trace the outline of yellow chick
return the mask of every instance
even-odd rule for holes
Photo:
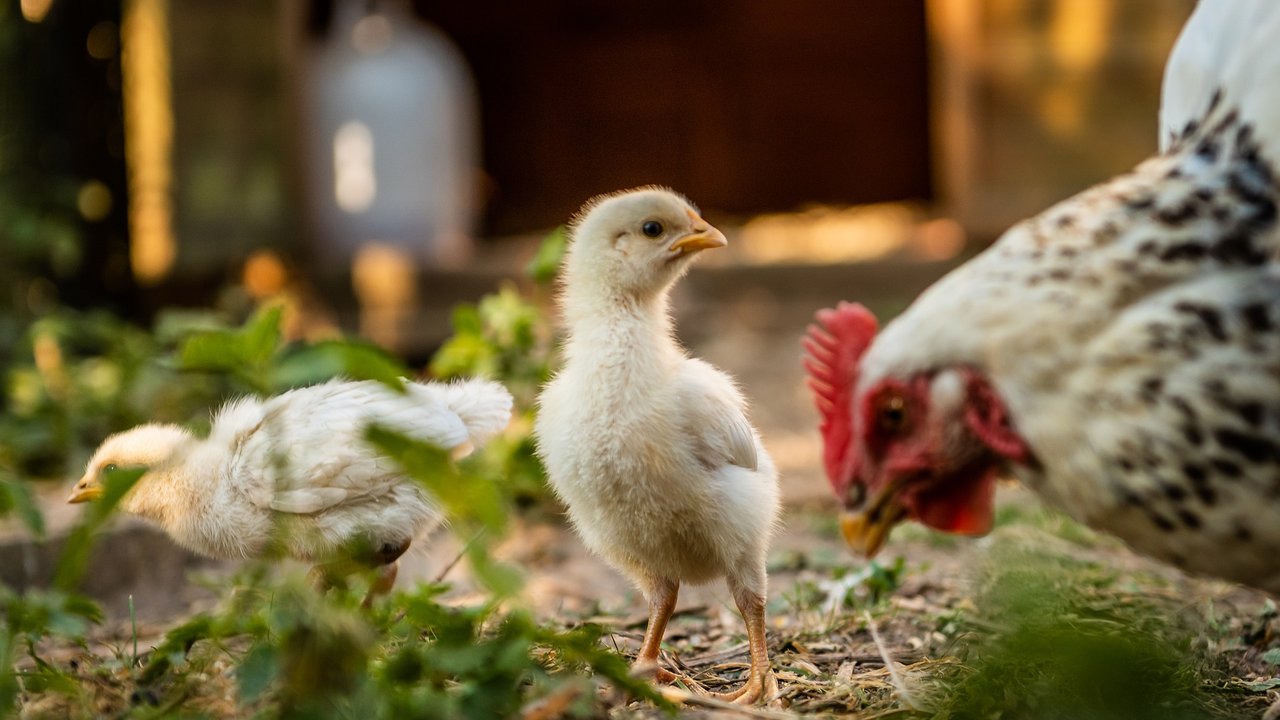
[[[291,557],[316,564],[313,577],[322,585],[362,567],[377,570],[366,603],[393,587],[400,557],[415,538],[438,525],[442,517],[438,504],[421,486],[405,476],[395,462],[378,454],[362,437],[367,426],[376,423],[463,455],[507,426],[513,399],[497,382],[473,381],[450,384],[405,382],[408,393],[402,395],[379,383],[337,380],[264,399],[242,398],[226,404],[215,416],[209,436],[203,440],[177,425],[148,424],[108,437],[96,451],[67,501],[76,504],[101,496],[105,471],[143,466],[148,469],[119,503],[123,511],[158,523],[178,544],[206,556],[228,559],[258,557],[275,541]]]
[[[745,401],[730,377],[707,363],[689,356],[674,338],[668,293],[698,252],[727,245],[724,235],[705,221],[685,198],[667,189],[651,187],[600,197],[587,203],[576,218],[565,264],[561,305],[568,332],[563,370],[542,390],[536,429],[539,450],[555,492],[566,503],[573,525],[587,546],[629,576],[647,596],[650,619],[635,667],[655,670],[661,683],[677,677],[657,667],[659,649],[681,582],[700,583],[724,577],[746,624],[750,650],[750,677],[740,689],[717,697],[749,704],[761,699],[769,671],[765,632],[766,554],[777,521],[779,493],[774,465],[747,417]]]

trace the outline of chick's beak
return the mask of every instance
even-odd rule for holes
[[[710,225],[698,215],[692,211],[688,211],[688,215],[692,223],[692,231],[676,240],[673,244],[669,246],[669,252],[686,254],[708,249],[723,247],[727,245],[727,240],[721,231]]]
[[[94,500],[102,496],[104,491],[102,485],[85,478],[77,482],[67,500],[68,504],[76,504]]]
[[[847,510],[842,513],[840,519],[841,533],[851,550],[869,559],[878,553],[887,539],[893,527],[907,515],[907,510],[896,498],[902,482],[891,482],[880,489],[870,500],[857,510]]]

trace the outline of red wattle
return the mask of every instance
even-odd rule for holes
[[[1004,403],[985,378],[973,371],[967,371],[967,403],[964,413],[965,422],[977,438],[998,455],[1013,462],[1027,462],[1031,454],[1024,441],[1014,428]]]
[[[988,470],[975,476],[966,477],[960,476],[926,489],[915,496],[914,511],[917,519],[923,524],[939,531],[974,536],[987,534],[992,528],[994,517],[995,470]]]

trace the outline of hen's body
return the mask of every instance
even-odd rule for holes
[[[918,368],[942,355],[986,372],[1040,464],[1015,466],[1021,479],[1081,520],[1114,533],[1140,549],[1181,566],[1280,591],[1280,393],[1280,274],[1275,258],[1278,245],[1275,176],[1244,123],[1220,102],[1195,131],[1128,175],[1083,193],[1014,228],[989,251],[941,281],[885,330],[864,359],[864,382]],[[932,354],[902,355],[901,348],[926,337]]]
[[[1277,225],[1280,87],[1274,84],[1280,56],[1273,48],[1280,29],[1280,4],[1203,2],[1170,61],[1165,90],[1164,151],[1129,173],[1079,195],[1014,228],[986,252],[940,281],[877,338],[863,360],[859,387],[950,366],[972,367],[989,379],[1036,461],[1013,465],[1026,483],[1082,521],[1120,536],[1137,549],[1189,569],[1280,592],[1280,268],[1280,230]],[[1249,37],[1234,49],[1220,33],[1225,22]],[[1267,55],[1248,68],[1235,60],[1252,52]]]

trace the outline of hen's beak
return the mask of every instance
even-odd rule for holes
[[[694,212],[688,211],[689,217],[693,224],[692,232],[679,238],[669,248],[669,252],[685,254],[708,249],[723,247],[727,245],[727,240],[721,231],[710,225]]]
[[[101,484],[85,479],[81,479],[75,486],[71,494],[67,499],[67,503],[72,504],[81,503],[97,499],[103,495],[104,489]]]
[[[842,512],[840,519],[841,532],[846,542],[851,549],[869,559],[877,554],[887,539],[894,526],[906,516],[907,510],[897,501],[896,496],[903,483],[895,482],[886,485],[859,510]]]

